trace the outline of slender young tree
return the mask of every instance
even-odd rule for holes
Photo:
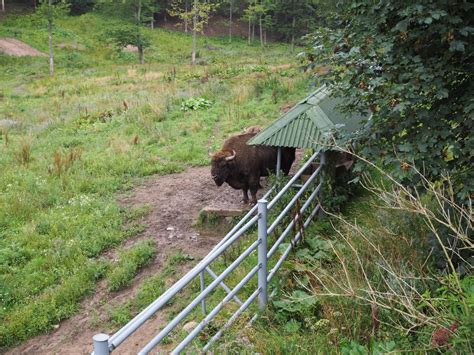
[[[155,10],[159,8],[160,5],[154,0],[123,0],[119,2],[115,2],[114,0],[100,0],[105,4],[113,5],[115,10],[120,17],[122,17],[128,24],[110,28],[106,33],[106,39],[114,44],[118,50],[121,50],[128,45],[132,45],[137,48],[139,64],[143,64],[145,61],[145,55],[144,51],[151,43],[148,36],[143,30],[143,25],[148,23],[152,17]]]
[[[182,3],[182,1],[177,0],[171,3],[171,9],[168,11],[171,16],[175,16],[177,17],[186,24],[186,20],[192,20],[192,39],[191,62],[192,65],[195,65],[196,61],[197,33],[202,32],[205,25],[208,23],[210,15],[216,10],[219,5],[218,3],[202,2],[198,0],[194,0],[192,7],[190,11],[187,10],[186,5]],[[185,6],[183,9],[183,5]]]
[[[234,0],[229,0],[229,43],[233,42],[232,41],[232,30],[233,10],[233,6]]]
[[[48,22],[48,37],[49,57],[49,67],[50,75],[54,77],[54,55],[53,48],[52,33],[53,25],[52,0],[48,0],[48,18],[47,16]]]
[[[244,18],[249,21],[248,22],[248,44],[249,44],[254,40],[255,34],[255,21],[257,20],[258,16],[258,5],[255,0],[248,0],[248,5],[246,9],[244,11]]]
[[[192,55],[191,64],[195,66],[196,58],[196,42],[197,26],[198,20],[197,22],[198,12],[198,0],[194,0],[193,9],[193,14],[192,18],[193,22],[192,35]]]
[[[49,71],[51,76],[54,76],[55,71],[54,62],[53,37],[53,31],[56,18],[63,16],[65,16],[69,9],[69,5],[62,0],[57,1],[53,0],[42,0],[36,14],[40,20],[42,22],[46,21],[47,25],[48,36],[49,66]]]
[[[144,43],[141,29],[142,15],[142,0],[138,0],[136,14],[136,24],[137,42],[138,56],[139,62],[140,64],[144,64]]]

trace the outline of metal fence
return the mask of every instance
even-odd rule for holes
[[[138,315],[113,335],[98,334],[93,337],[95,355],[108,355],[143,325],[146,321],[195,280],[199,280],[201,290],[153,339],[140,350],[139,354],[147,354],[161,342],[197,307],[201,305],[202,319],[170,353],[174,354],[181,353],[230,301],[235,301],[238,308],[215,333],[204,346],[202,350],[207,351],[235,321],[258,297],[258,311],[264,310],[269,298],[270,282],[295,245],[302,237],[304,230],[319,211],[320,205],[317,200],[323,181],[324,174],[319,173],[325,164],[325,153],[315,152],[284,187],[278,190],[276,186],[272,187],[264,196],[199,263]],[[247,241],[248,246],[218,275],[211,268],[211,264],[246,234],[255,235],[250,232],[257,226],[258,232],[256,240]],[[257,262],[235,286],[231,288],[224,281],[246,259],[257,252]],[[226,295],[208,312],[206,301],[217,287],[222,287]],[[298,184],[297,181],[305,171],[320,155],[320,165],[304,183]],[[246,292],[244,301],[237,295],[256,275],[258,280],[256,288]],[[279,225],[282,231],[278,236],[276,232]],[[277,252],[281,255],[277,260],[273,260]],[[206,277],[212,281],[206,286]],[[289,238],[288,246],[284,241]],[[279,207],[282,211],[275,211]],[[256,319],[257,313],[251,321]]]

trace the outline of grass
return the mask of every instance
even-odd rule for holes
[[[119,260],[114,266],[114,267],[106,276],[109,291],[117,291],[130,284],[140,268],[145,266],[151,262],[156,252],[154,242],[151,240],[146,240],[135,243],[131,248],[121,251],[120,253]]]
[[[145,308],[162,294],[171,284],[171,280],[175,279],[177,268],[181,265],[183,265],[193,260],[189,255],[179,252],[169,256],[166,261],[163,269],[158,273],[154,275],[146,277],[141,283],[135,295],[124,302],[120,302],[112,305],[107,309],[108,318],[111,324],[111,328],[115,329],[125,324],[135,315]],[[174,302],[169,302],[168,306],[172,304]]]
[[[0,55],[1,100],[0,117],[13,121],[15,125],[2,129],[0,141],[0,304],[0,347],[6,347],[48,330],[56,323],[77,311],[79,301],[93,289],[97,280],[106,275],[100,257],[106,251],[120,246],[123,241],[144,228],[137,220],[130,223],[130,213],[117,205],[116,194],[137,185],[142,178],[154,174],[169,174],[189,167],[208,164],[208,149],[217,150],[225,137],[248,126],[268,124],[279,115],[279,107],[289,102],[295,102],[307,93],[309,81],[298,71],[296,62],[285,45],[271,44],[263,50],[237,39],[231,46],[222,38],[199,38],[200,66],[187,66],[191,38],[185,34],[161,30],[148,31],[154,44],[145,53],[146,65],[137,65],[135,54],[119,53],[100,42],[101,29],[113,24],[96,13],[59,20],[54,33],[56,72],[54,77],[49,77],[47,57],[16,58]],[[47,52],[47,32],[34,18],[27,16],[11,16],[1,21],[0,36],[15,37],[43,51]],[[118,266],[115,284],[128,283],[145,258],[139,257],[134,266]],[[181,110],[181,105],[191,98],[203,98],[212,102],[212,106],[188,111]],[[219,50],[207,50],[202,46],[207,42]],[[74,294],[60,296],[71,288]]]

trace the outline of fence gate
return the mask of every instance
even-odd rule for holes
[[[202,330],[206,328],[219,312],[224,313],[220,320],[220,328],[215,330],[201,351],[207,351],[235,321],[245,311],[250,308],[256,313],[249,321],[255,321],[259,311],[264,310],[269,299],[274,295],[276,288],[271,282],[280,267],[298,241],[302,238],[304,230],[320,210],[319,197],[324,175],[320,173],[326,162],[326,152],[315,152],[294,176],[280,189],[275,184],[264,196],[199,263],[145,309],[113,335],[98,334],[93,337],[95,355],[108,355],[145,323],[151,317],[176,297],[183,290],[193,284],[200,285],[200,292],[178,312],[176,316],[152,339],[138,353],[147,354],[168,336],[186,317],[191,316],[199,321],[195,327],[187,333],[171,353],[178,354],[190,344]],[[231,251],[232,247],[237,246],[237,241],[240,247],[244,245],[245,250],[233,258],[229,265],[224,266],[215,262],[223,253]],[[297,183],[303,172],[320,157],[319,165],[304,183]],[[242,275],[234,286],[229,286],[224,281],[232,272]],[[212,268],[218,265],[222,270],[215,273]],[[200,305],[201,313],[196,312]],[[255,226],[258,231],[255,238]],[[268,293],[273,287],[273,293]]]

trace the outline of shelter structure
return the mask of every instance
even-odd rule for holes
[[[263,145],[276,147],[309,148],[316,150],[320,150],[329,136],[328,133],[334,130],[345,133],[351,133],[361,129],[366,117],[359,114],[346,115],[337,108],[344,103],[344,99],[330,96],[330,91],[325,85],[316,90],[294,106],[277,120],[275,121],[246,143],[250,145]],[[280,170],[281,162],[281,149],[278,149],[277,172],[277,176]]]

